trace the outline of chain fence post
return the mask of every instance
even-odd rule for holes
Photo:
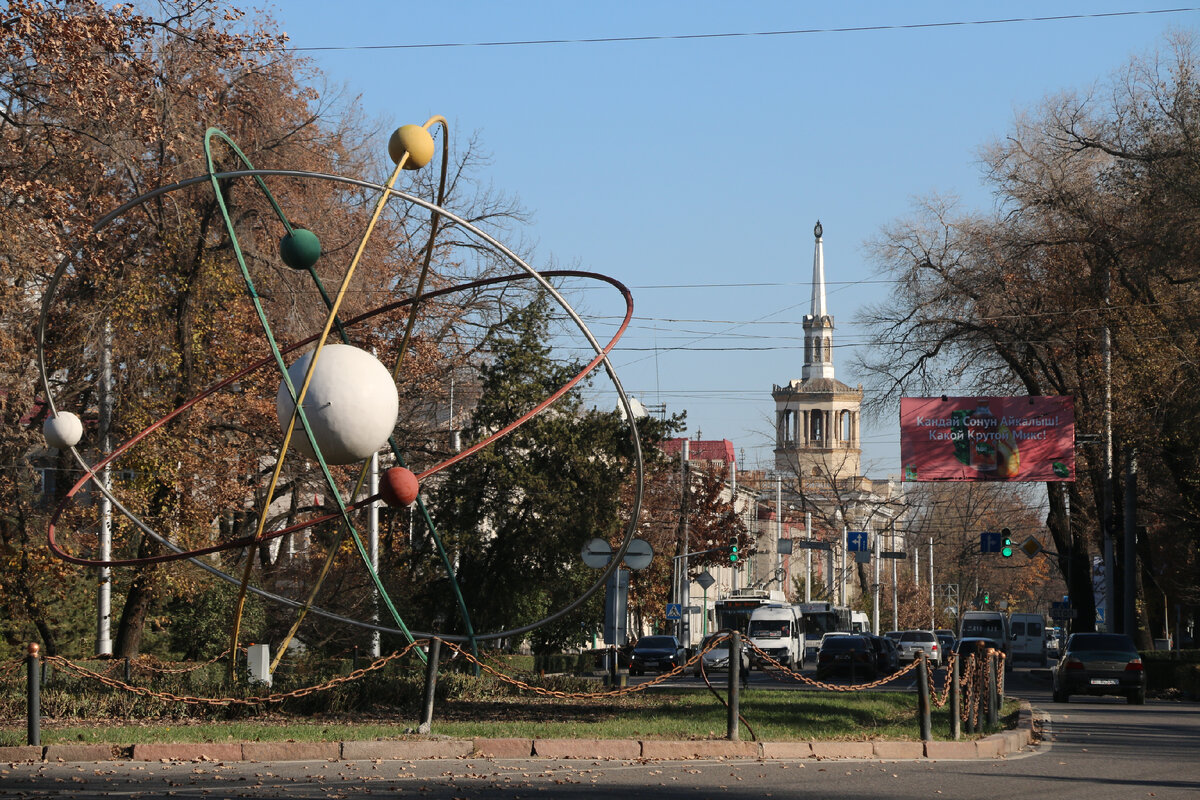
[[[440,654],[440,648],[441,640],[436,637],[431,637],[429,644],[428,656],[426,666],[422,719],[417,732],[423,734],[429,734],[431,729]]]
[[[952,739],[956,741],[960,740],[962,735],[961,716],[961,707],[962,703],[960,678],[961,674],[959,659],[953,655],[951,658],[949,700],[950,718],[950,732]]]
[[[989,653],[987,668],[988,673],[987,690],[987,701],[988,705],[987,724],[993,727],[998,724],[999,716],[999,700],[997,668],[999,661],[994,651]]]
[[[918,706],[920,737],[922,741],[932,741],[931,714],[930,687],[927,656],[923,650],[918,653],[919,663],[917,668],[918,676]]]
[[[38,643],[30,643],[28,647],[27,666],[28,670],[27,687],[27,745],[40,746],[40,699],[41,667],[39,654],[40,648]]]
[[[727,739],[735,742],[740,740],[739,725],[740,701],[741,636],[739,632],[735,630],[731,634],[729,642],[728,681],[728,696]]]
[[[965,699],[967,710],[966,733],[977,733],[979,729],[977,713],[980,681],[979,670],[980,659],[975,653],[968,658],[967,667],[967,690]]]

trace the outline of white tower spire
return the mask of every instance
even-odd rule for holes
[[[822,225],[818,219],[814,230],[815,242],[812,283],[812,293],[810,311],[810,316],[817,318],[827,316],[823,254]]]
[[[827,311],[825,287],[823,249],[823,229],[819,219],[814,228],[815,245],[814,250],[811,306],[810,313],[804,317],[803,324],[805,343],[805,359],[802,371],[802,379],[807,380],[811,378],[834,378],[832,344],[834,321]]]

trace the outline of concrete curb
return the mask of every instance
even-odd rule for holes
[[[332,742],[273,742],[107,745],[0,746],[0,762],[97,762],[119,760],[146,761],[322,761],[493,758],[503,759],[554,758],[601,760],[677,760],[717,758],[747,760],[815,759],[830,760],[993,760],[1015,753],[1034,742],[1031,704],[1022,700],[1016,728],[973,741],[946,742],[892,741],[826,742],[733,742],[726,740],[698,740],[688,741],[642,740],[490,738],[462,739],[439,738]]]

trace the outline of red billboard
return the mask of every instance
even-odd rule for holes
[[[1058,396],[1040,397],[933,397],[901,399],[901,456],[905,481],[1074,481],[1074,405],[1072,397]]]

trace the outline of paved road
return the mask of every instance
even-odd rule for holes
[[[254,797],[258,798],[417,797],[432,799],[613,798],[653,796],[657,800],[684,798],[892,798],[924,800],[941,795],[958,798],[1020,798],[1050,796],[1057,800],[1128,800],[1132,798],[1197,798],[1200,794],[1200,704],[1153,701],[1140,708],[1112,698],[1076,699],[1065,705],[1051,703],[1047,683],[1020,669],[1012,678],[1010,694],[1027,697],[1049,717],[1048,738],[1033,752],[998,761],[887,762],[857,761],[724,762],[709,760],[653,763],[474,759],[415,762],[305,762],[282,764],[143,764],[124,762],[56,765],[0,765],[0,797],[68,797],[79,800],[102,797]]]

